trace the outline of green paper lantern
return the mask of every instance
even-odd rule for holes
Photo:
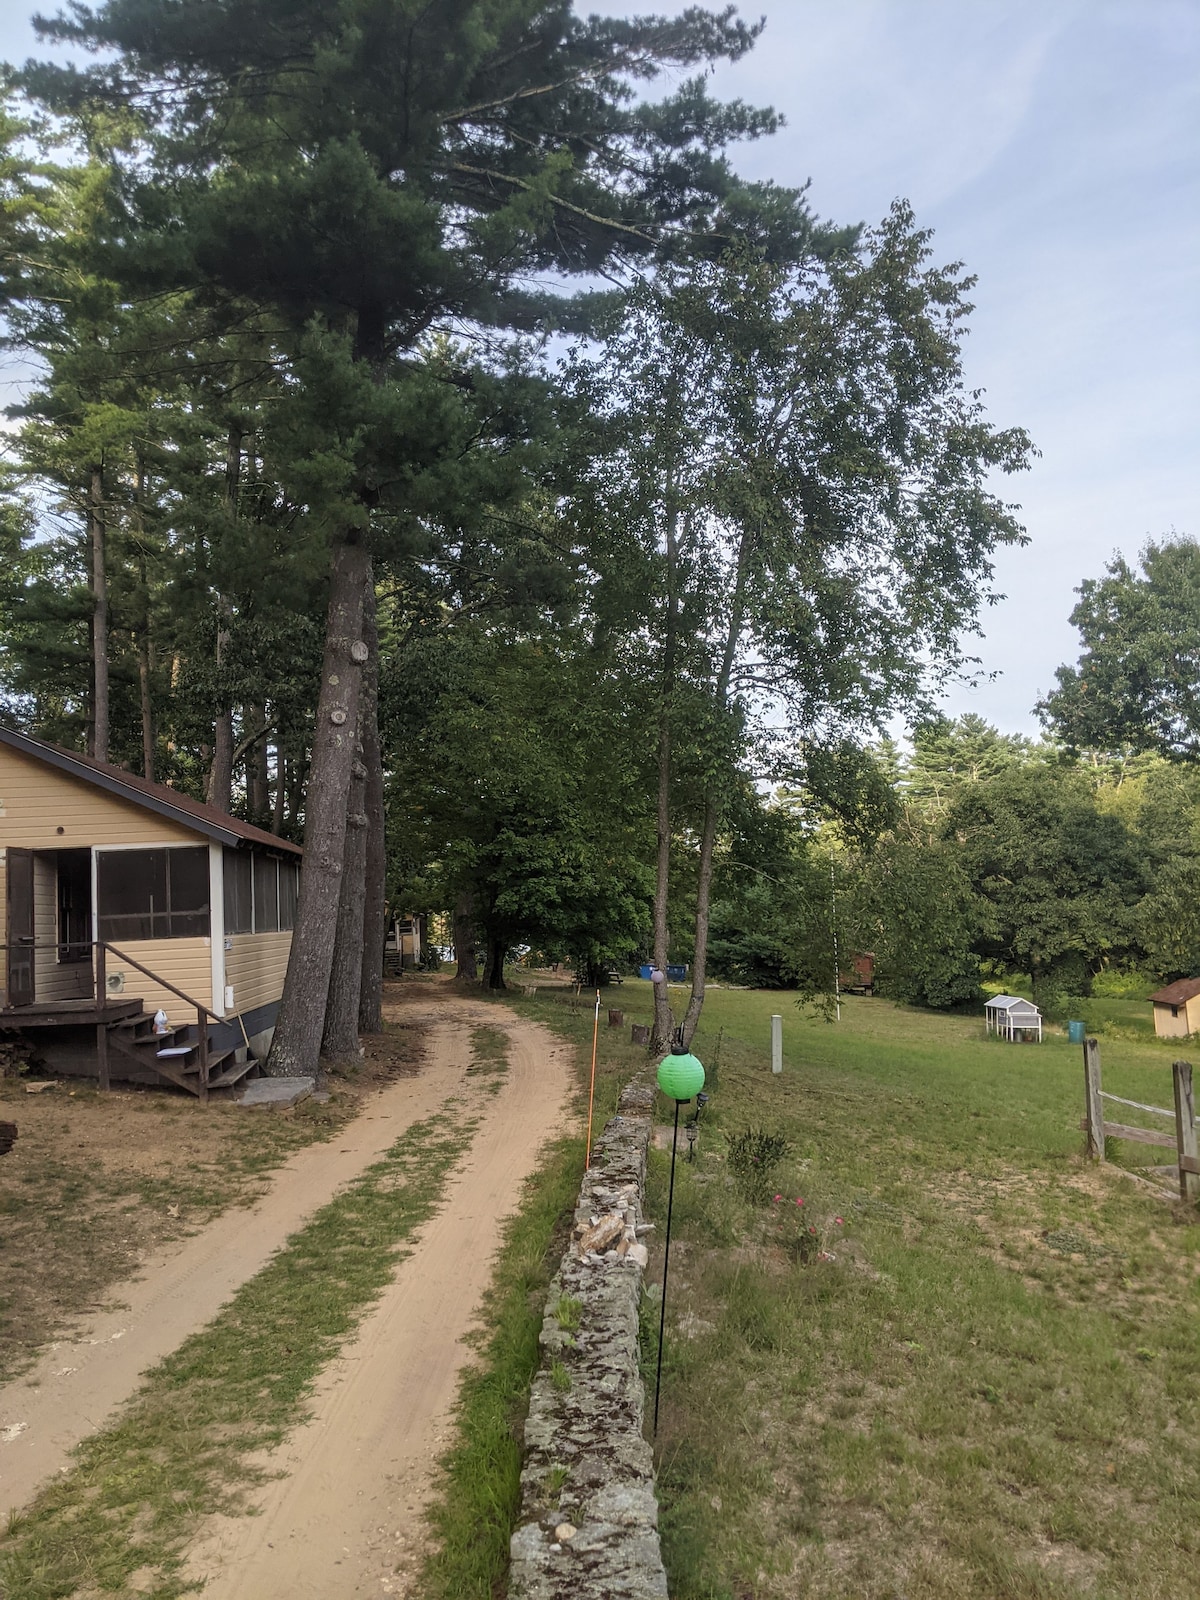
[[[667,1054],[657,1069],[657,1084],[666,1097],[679,1102],[688,1101],[704,1088],[705,1073],[702,1063],[691,1053]]]

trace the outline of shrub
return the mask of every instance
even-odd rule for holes
[[[737,1193],[750,1204],[765,1205],[773,1192],[775,1171],[791,1152],[790,1142],[782,1135],[759,1129],[748,1128],[729,1137],[727,1161]]]

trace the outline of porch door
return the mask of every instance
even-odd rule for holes
[[[29,850],[9,848],[6,853],[6,885],[7,1005],[12,1006],[31,1005],[35,1001],[33,855]]]

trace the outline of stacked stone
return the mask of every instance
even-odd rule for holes
[[[651,1448],[643,1433],[645,1395],[639,1368],[639,1312],[646,1255],[642,1208],[654,1089],[637,1082],[623,1092],[617,1113],[596,1143],[580,1192],[572,1240],[550,1289],[541,1333],[542,1365],[533,1382],[525,1436],[521,1521],[511,1542],[510,1600],[666,1600],[668,1592],[659,1541]]]

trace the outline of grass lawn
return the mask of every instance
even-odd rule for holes
[[[839,1025],[801,1014],[789,995],[711,989],[694,1049],[716,1075],[699,1157],[677,1174],[666,1358],[657,1451],[664,1545],[674,1600],[865,1596],[867,1600],[964,1600],[968,1597],[1155,1597],[1197,1593],[1200,1578],[1200,1224],[1118,1173],[1098,1172],[1083,1161],[1081,1052],[1053,1034],[1040,1048],[985,1040],[982,1020],[909,1012],[878,999],[848,999]],[[1121,1032],[1103,1042],[1105,1088],[1129,1098],[1170,1106],[1173,1047]],[[784,1135],[791,1148],[758,1204],[738,1194],[726,1159],[731,1138],[752,1125]],[[644,1056],[602,1029],[602,1096]],[[538,999],[521,1001],[590,1045],[591,1015]],[[631,981],[605,998],[633,1020],[649,1020],[649,986]],[[769,1073],[769,1017],[784,1015],[785,1074]],[[667,1158],[652,1158],[650,1214],[665,1217]],[[1117,1155],[1131,1166],[1158,1153],[1124,1144]]]

